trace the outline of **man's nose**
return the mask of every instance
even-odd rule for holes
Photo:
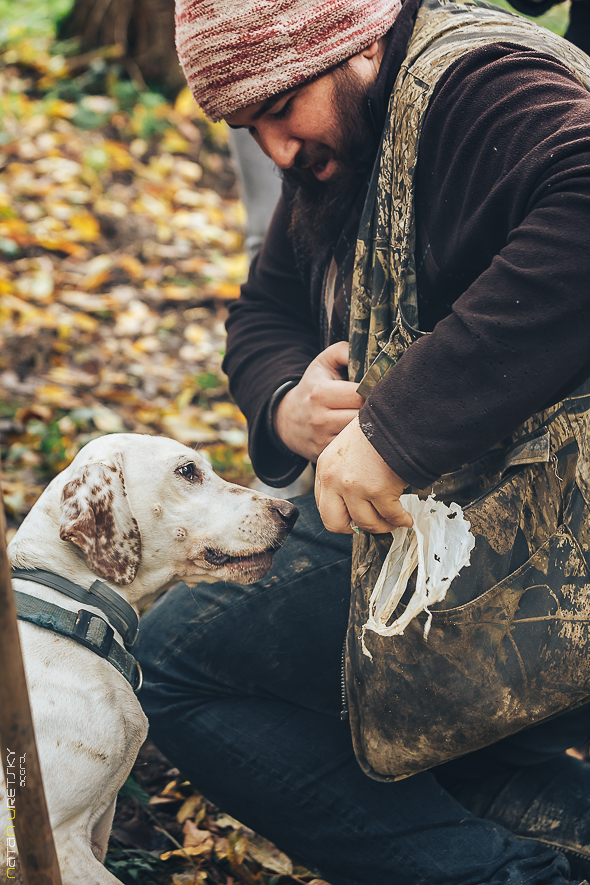
[[[259,133],[261,146],[264,151],[280,169],[288,169],[292,167],[296,157],[302,145],[301,139],[275,132],[267,131]]]

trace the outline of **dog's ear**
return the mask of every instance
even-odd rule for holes
[[[135,579],[141,559],[141,539],[139,529],[131,510],[125,489],[121,455],[115,454],[110,463],[100,462],[86,462],[63,488],[61,502],[60,539],[72,542],[82,550],[88,565],[98,576],[121,585],[128,585]]]

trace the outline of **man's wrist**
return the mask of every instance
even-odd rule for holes
[[[274,417],[277,409],[284,396],[299,383],[298,380],[291,380],[286,382],[277,388],[271,397],[268,403],[266,413],[266,425],[268,434],[274,446],[283,453],[291,457],[300,457],[285,445],[275,428]]]

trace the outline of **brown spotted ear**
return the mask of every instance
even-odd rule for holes
[[[115,454],[112,463],[96,462],[87,462],[63,488],[61,504],[60,539],[72,542],[82,550],[88,565],[98,576],[121,585],[129,585],[135,579],[141,559],[141,538],[137,523],[131,511],[124,484],[121,455]]]

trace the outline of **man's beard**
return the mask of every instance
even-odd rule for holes
[[[368,87],[360,82],[350,67],[345,63],[334,70],[334,84],[333,99],[337,125],[340,135],[335,150],[323,144],[311,151],[300,150],[292,168],[282,172],[283,179],[294,186],[294,192],[289,205],[291,216],[289,231],[297,253],[302,253],[305,260],[322,261],[339,236],[362,185],[366,183],[374,162],[380,139],[375,131],[370,116],[368,100]],[[337,160],[337,169],[327,181],[319,181],[309,167],[324,164],[331,159]]]

